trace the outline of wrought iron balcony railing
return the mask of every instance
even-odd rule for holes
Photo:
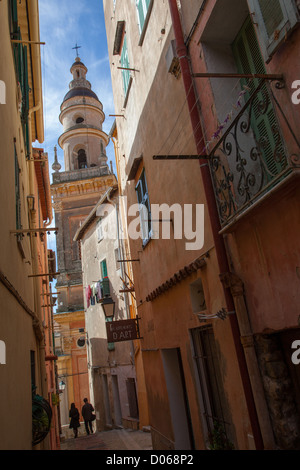
[[[223,227],[227,226],[242,212],[277,185],[281,181],[295,168],[300,166],[300,156],[295,154],[289,156],[276,113],[278,110],[298,147],[299,143],[292,130],[286,117],[273,92],[272,81],[262,79],[259,84],[247,100],[236,117],[231,123],[209,154],[209,160],[221,225]],[[275,90],[281,89],[284,85],[282,81],[276,81]]]

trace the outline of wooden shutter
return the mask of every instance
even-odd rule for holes
[[[263,157],[269,172],[273,175],[278,174],[282,169],[281,164],[274,159],[275,148],[283,153],[283,144],[276,141],[274,136],[273,127],[277,125],[277,120],[274,108],[270,99],[268,108],[266,113],[262,114],[260,110],[260,102],[269,94],[266,84],[257,95],[254,101],[251,119],[251,126],[255,138]],[[233,52],[239,73],[248,74],[257,73],[262,74],[266,73],[265,65],[260,50],[253,25],[249,17],[244,24],[233,44]],[[244,96],[248,99],[255,90],[259,83],[259,79],[250,79],[252,80],[241,79],[241,86],[246,84],[252,90]]]
[[[295,0],[248,0],[249,5],[253,20],[257,27],[257,31],[261,47],[266,61],[269,61],[276,50],[283,41],[288,33],[292,31],[292,30],[299,20],[299,15]]]

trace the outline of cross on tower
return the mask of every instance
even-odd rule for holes
[[[76,42],[76,46],[71,49],[75,50],[76,48],[76,52],[78,58],[78,49],[82,47],[80,46],[78,46]]]

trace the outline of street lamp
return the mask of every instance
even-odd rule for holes
[[[102,307],[106,318],[112,320],[114,316],[115,312],[115,303],[110,296],[106,298],[104,298],[102,302]]]
[[[65,381],[61,381],[59,384],[59,389],[62,393],[65,389],[66,385],[64,382]]]

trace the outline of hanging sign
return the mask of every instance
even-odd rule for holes
[[[137,319],[130,319],[126,320],[107,322],[106,324],[107,336],[107,340],[109,343],[118,342],[128,341],[136,339],[140,339],[138,329]]]

